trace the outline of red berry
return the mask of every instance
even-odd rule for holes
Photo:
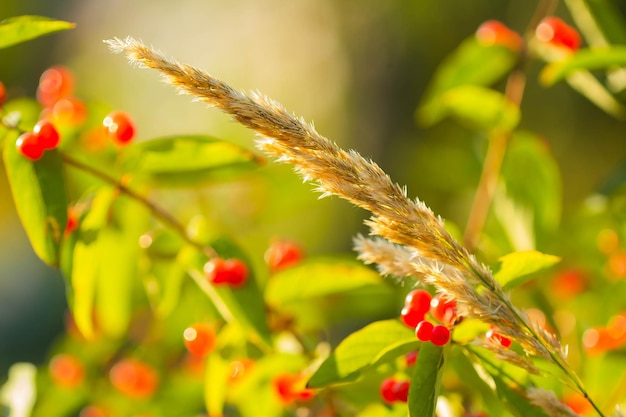
[[[419,290],[414,290],[408,293],[405,299],[405,307],[408,307],[416,311],[416,315],[417,314],[425,315],[429,310],[432,297],[427,291],[418,289]]]
[[[406,366],[411,366],[415,364],[418,356],[418,352],[417,351],[413,351],[408,353],[405,355]]]
[[[543,19],[536,28],[536,36],[539,41],[545,43],[575,51],[580,48],[581,38],[578,32],[574,27],[570,26],[558,17],[551,16]]]
[[[512,340],[502,335],[497,332],[497,329],[493,328],[489,329],[491,330],[488,330],[485,336],[486,338],[491,340],[501,345],[506,349],[510,348],[512,344]]]
[[[197,323],[184,330],[183,335],[185,345],[188,351],[194,355],[201,357],[206,355],[214,349],[216,344],[216,335],[215,331],[211,325],[204,323]]]
[[[215,285],[221,285],[225,284],[237,287],[243,285],[247,279],[248,273],[248,268],[244,262],[235,258],[225,260],[221,258],[214,258],[205,264],[204,271],[210,282]]]
[[[430,306],[430,312],[433,317],[440,322],[445,324],[450,325],[454,323],[457,317],[456,312],[456,301],[447,299],[440,296],[437,296],[432,299]]]
[[[272,243],[265,253],[264,258],[271,270],[277,270],[291,266],[298,263],[303,257],[302,249],[296,243],[288,241],[277,241]]]
[[[405,306],[401,311],[401,318],[404,324],[408,327],[414,329],[418,323],[424,320],[424,314],[419,311],[420,310],[415,310],[410,307]]]
[[[58,354],[51,359],[49,366],[49,371],[53,381],[60,386],[71,388],[78,386],[83,383],[84,375],[84,369],[82,363],[75,357],[69,354]]]
[[[393,389],[396,384],[396,380],[393,378],[385,378],[381,383],[379,390],[381,396],[384,401],[390,403],[394,402],[396,399]]]
[[[33,161],[40,159],[44,153],[44,149],[42,145],[39,140],[38,136],[31,132],[26,132],[19,136],[16,142],[16,147],[18,151],[25,157]]]
[[[41,75],[37,92],[37,100],[45,107],[51,107],[59,100],[72,94],[74,87],[74,78],[72,73],[67,68],[59,66],[55,66],[48,69]]]
[[[140,361],[133,359],[124,359],[113,366],[109,374],[111,382],[115,389],[121,393],[130,397],[139,398],[147,398],[153,395],[158,386],[159,380],[156,371],[148,365]]]
[[[443,346],[449,342],[450,338],[450,332],[448,328],[441,325],[437,325],[433,327],[431,335],[431,342],[436,346]]]
[[[113,111],[104,118],[103,122],[104,128],[107,128],[109,136],[113,138],[120,144],[127,144],[134,138],[136,129],[133,121],[128,113],[121,111]]]
[[[420,341],[425,342],[430,341],[432,337],[432,333],[434,326],[432,323],[426,320],[422,320],[422,321],[418,323],[415,329],[416,336]]]
[[[7,96],[7,92],[4,84],[0,81],[0,108],[6,102]]]
[[[305,387],[303,382],[303,376],[299,374],[293,374],[283,373],[276,376],[272,381],[274,388],[278,394],[279,398],[283,404],[289,404],[298,401],[307,401],[313,398],[314,394],[314,390]]]
[[[38,137],[38,141],[45,150],[55,149],[58,145],[60,140],[60,136],[57,130],[53,124],[48,120],[41,120],[33,127],[33,133]]]
[[[410,385],[409,381],[397,381],[392,388],[392,392],[396,401],[407,402]]]
[[[512,30],[502,23],[496,20],[490,20],[485,22],[477,29],[476,36],[479,42],[486,45],[502,45],[514,51],[518,51],[521,48],[523,41],[520,35],[516,32]]]

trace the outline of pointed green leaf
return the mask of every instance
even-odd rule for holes
[[[9,18],[0,21],[0,48],[4,48],[55,32],[71,29],[75,27],[76,24],[40,16],[27,16],[29,15]]]
[[[30,161],[18,152],[15,145],[18,135],[17,131],[11,131],[6,135],[3,152],[6,171],[17,212],[35,253],[46,263],[53,266],[57,266],[59,262],[59,248],[67,220],[67,199],[61,158],[57,150],[47,151],[42,158],[34,162]]]
[[[224,408],[228,387],[228,380],[231,373],[230,364],[223,359],[218,352],[214,352],[206,358],[205,368],[204,391],[204,400],[206,409],[211,416],[219,416],[224,414]]]
[[[357,262],[327,258],[320,258],[305,261],[296,266],[281,271],[275,274],[268,284],[266,291],[266,297],[269,302],[276,305],[281,305],[307,299],[341,293],[372,285],[379,285],[383,283],[379,274]]]
[[[508,254],[500,258],[501,266],[499,270],[493,277],[502,285],[505,290],[519,286],[531,278],[534,273],[548,268],[560,262],[561,258],[557,256],[546,254],[533,250],[527,250]]]
[[[484,87],[467,85],[448,90],[440,96],[440,102],[442,115],[455,117],[477,129],[488,130],[498,129],[506,131],[512,131],[518,124],[521,116],[519,107],[507,98],[501,93]]]
[[[408,404],[410,417],[435,417],[436,406],[441,384],[441,377],[443,372],[444,358],[444,348],[427,342],[422,344],[411,381],[409,392]]]
[[[220,180],[256,167],[262,160],[250,151],[235,144],[204,136],[173,136],[135,143],[125,148],[122,155],[123,168],[127,171],[145,178],[156,186],[170,187],[175,186],[192,186],[209,181]]]
[[[363,370],[394,359],[398,356],[416,349],[420,343],[416,339],[413,331],[397,320],[386,320],[373,323],[353,333],[343,340],[332,354],[326,359],[309,380],[308,386],[316,388],[323,387],[331,384],[355,380]]]
[[[611,69],[615,67],[622,67],[626,66],[626,46],[612,46],[603,48],[593,48],[580,50],[567,59],[550,63],[541,71],[540,79],[544,84],[549,86],[563,80],[576,71],[585,70],[590,71],[602,69]]]
[[[531,219],[531,226],[534,226],[534,235],[540,238],[552,232],[559,224],[561,213],[561,197],[562,189],[560,172],[557,164],[545,140],[531,133],[517,131],[513,136],[503,163],[501,174],[507,197],[524,210],[528,211]],[[513,239],[517,232],[513,229],[514,223],[509,216],[503,216],[503,226],[512,228],[509,233]]]
[[[469,85],[482,86],[488,86],[493,84],[511,71],[517,61],[518,57],[516,53],[506,47],[499,45],[486,46],[479,43],[475,38],[471,37],[464,41],[455,52],[444,61],[438,69],[418,110],[417,116],[422,124],[431,125],[441,120],[445,115],[445,110],[442,106],[441,95],[446,92],[457,87]]]

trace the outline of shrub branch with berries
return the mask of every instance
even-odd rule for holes
[[[587,329],[579,340],[574,362],[564,342],[566,314],[548,316],[536,308],[518,308],[510,295],[538,276],[554,274],[553,284],[565,304],[586,289],[587,279],[579,270],[554,270],[562,258],[529,248],[500,256],[492,269],[477,258],[486,254],[487,217],[508,203],[533,211],[534,221],[524,225],[528,237],[556,232],[559,182],[554,161],[536,135],[519,130],[527,64],[532,58],[547,61],[540,80],[548,85],[563,80],[607,112],[622,118],[623,106],[591,72],[625,64],[621,49],[584,50],[578,30],[555,16],[536,16],[524,37],[498,21],[487,21],[442,64],[416,112],[420,122],[428,126],[447,118],[460,119],[488,137],[484,166],[464,237],[458,238],[420,199],[413,199],[378,166],[355,151],[345,151],[273,100],[258,93],[245,94],[199,69],[172,60],[132,38],[106,40],[111,51],[125,54],[132,64],[157,70],[176,89],[225,112],[258,134],[257,147],[278,162],[292,164],[299,175],[314,183],[323,197],[334,195],[370,212],[369,237],[357,236],[353,242],[361,263],[340,258],[307,258],[300,244],[280,237],[268,242],[263,267],[201,213],[184,221],[154,195],[166,188],[190,188],[252,172],[264,159],[244,148],[209,136],[185,135],[136,141],[138,127],[127,112],[100,108],[75,97],[72,71],[57,65],[42,74],[35,99],[14,98],[0,83],[0,131],[5,167],[18,213],[35,252],[46,263],[61,270],[66,280],[70,310],[66,336],[51,353],[48,368],[36,381],[38,397],[31,411],[33,416],[167,416],[171,415],[252,416],[310,415],[401,416],[419,417],[532,415],[537,416],[574,416],[593,412],[603,416],[625,399],[622,379],[611,379],[618,390],[607,392],[578,375],[598,377],[580,363],[621,350],[626,344],[626,318],[615,311],[607,325]],[[70,27],[69,23],[30,16],[0,22],[14,38],[6,46]],[[626,276],[618,230],[597,230],[598,245],[609,268],[610,285]],[[372,320],[331,348],[319,335],[341,315]],[[397,306],[397,317],[379,321],[375,307],[366,312],[357,305]],[[500,232],[515,244],[519,227],[500,219]],[[489,87],[506,77],[505,93]],[[530,193],[539,181],[547,188],[544,193]],[[533,165],[533,173],[519,173],[516,167]],[[397,292],[405,298],[403,307],[394,303]]]

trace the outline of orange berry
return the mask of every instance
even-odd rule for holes
[[[563,403],[569,407],[575,414],[580,415],[584,415],[592,411],[594,409],[589,402],[582,394],[578,393],[570,393],[563,398]]]
[[[626,277],[626,251],[622,250],[614,253],[609,256],[608,263],[608,267],[609,271],[613,277],[618,279]]]
[[[189,352],[196,356],[202,357],[210,353],[215,348],[216,342],[216,335],[215,331],[211,325],[204,323],[197,323],[185,329],[183,333],[184,342],[186,347]]]
[[[159,383],[159,379],[155,370],[147,364],[135,359],[124,359],[114,365],[111,369],[109,375],[112,384],[116,390],[125,395],[135,398],[147,398],[153,395],[157,388]]]
[[[113,138],[118,144],[124,145],[129,143],[134,138],[136,129],[134,123],[129,114],[123,111],[113,111],[106,116],[103,121],[103,126],[107,129],[109,136]]]
[[[78,214],[75,209],[74,210],[72,207],[68,208],[67,221],[65,229],[64,234],[67,238],[71,233],[77,229],[79,225],[79,221]]]
[[[521,47],[523,43],[521,36],[516,32],[512,30],[502,23],[496,20],[490,20],[485,22],[477,29],[476,36],[479,42],[485,45],[502,45],[514,51],[518,51]]]
[[[67,97],[73,93],[74,87],[74,78],[72,73],[67,68],[60,66],[55,66],[48,69],[41,75],[37,92],[37,100],[45,107],[51,107],[58,101],[63,98]]]
[[[60,123],[66,125],[79,125],[86,119],[88,111],[84,102],[76,98],[69,97],[58,100],[53,107],[51,117]]]
[[[254,360],[247,358],[241,358],[243,359],[236,360],[230,363],[230,367],[229,382],[234,383],[241,380],[246,374],[254,364]]]
[[[619,249],[620,241],[619,236],[615,230],[611,229],[602,229],[598,234],[596,240],[597,246],[600,251],[601,252],[606,255],[609,255],[615,252]]]
[[[554,294],[566,298],[574,297],[584,291],[586,287],[586,279],[584,273],[578,269],[568,269],[560,272],[555,276],[552,282],[552,289]]]
[[[506,349],[510,348],[512,344],[512,340],[498,333],[496,329],[492,327],[490,330],[488,330],[485,336],[488,339],[494,342],[499,344]]]
[[[68,354],[58,354],[52,358],[49,364],[49,371],[53,381],[60,386],[68,388],[73,388],[78,386],[84,381],[84,368],[82,364],[75,356]]]

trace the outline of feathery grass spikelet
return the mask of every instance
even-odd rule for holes
[[[531,387],[526,390],[527,397],[532,404],[542,409],[549,417],[581,417],[574,412],[557,398],[554,392],[539,388]]]
[[[408,199],[406,189],[394,183],[378,165],[353,151],[346,151],[316,132],[313,126],[289,113],[278,103],[258,93],[245,94],[232,88],[225,83],[196,68],[170,60],[154,50],[131,38],[105,41],[113,52],[125,52],[132,63],[158,70],[166,81],[183,93],[223,110],[243,125],[255,131],[261,136],[256,143],[258,147],[281,162],[291,163],[305,179],[315,181],[322,196],[337,195],[372,213],[372,217],[366,222],[372,233],[387,240],[356,240],[361,259],[367,262],[377,262],[382,271],[403,276],[416,274],[422,276],[425,282],[434,286],[439,293],[454,298],[461,313],[497,326],[504,335],[519,342],[526,352],[546,358],[558,364],[565,371],[572,375],[559,344],[555,338],[535,329],[524,314],[515,308],[488,268],[481,264],[445,230],[443,223],[422,201]]]

